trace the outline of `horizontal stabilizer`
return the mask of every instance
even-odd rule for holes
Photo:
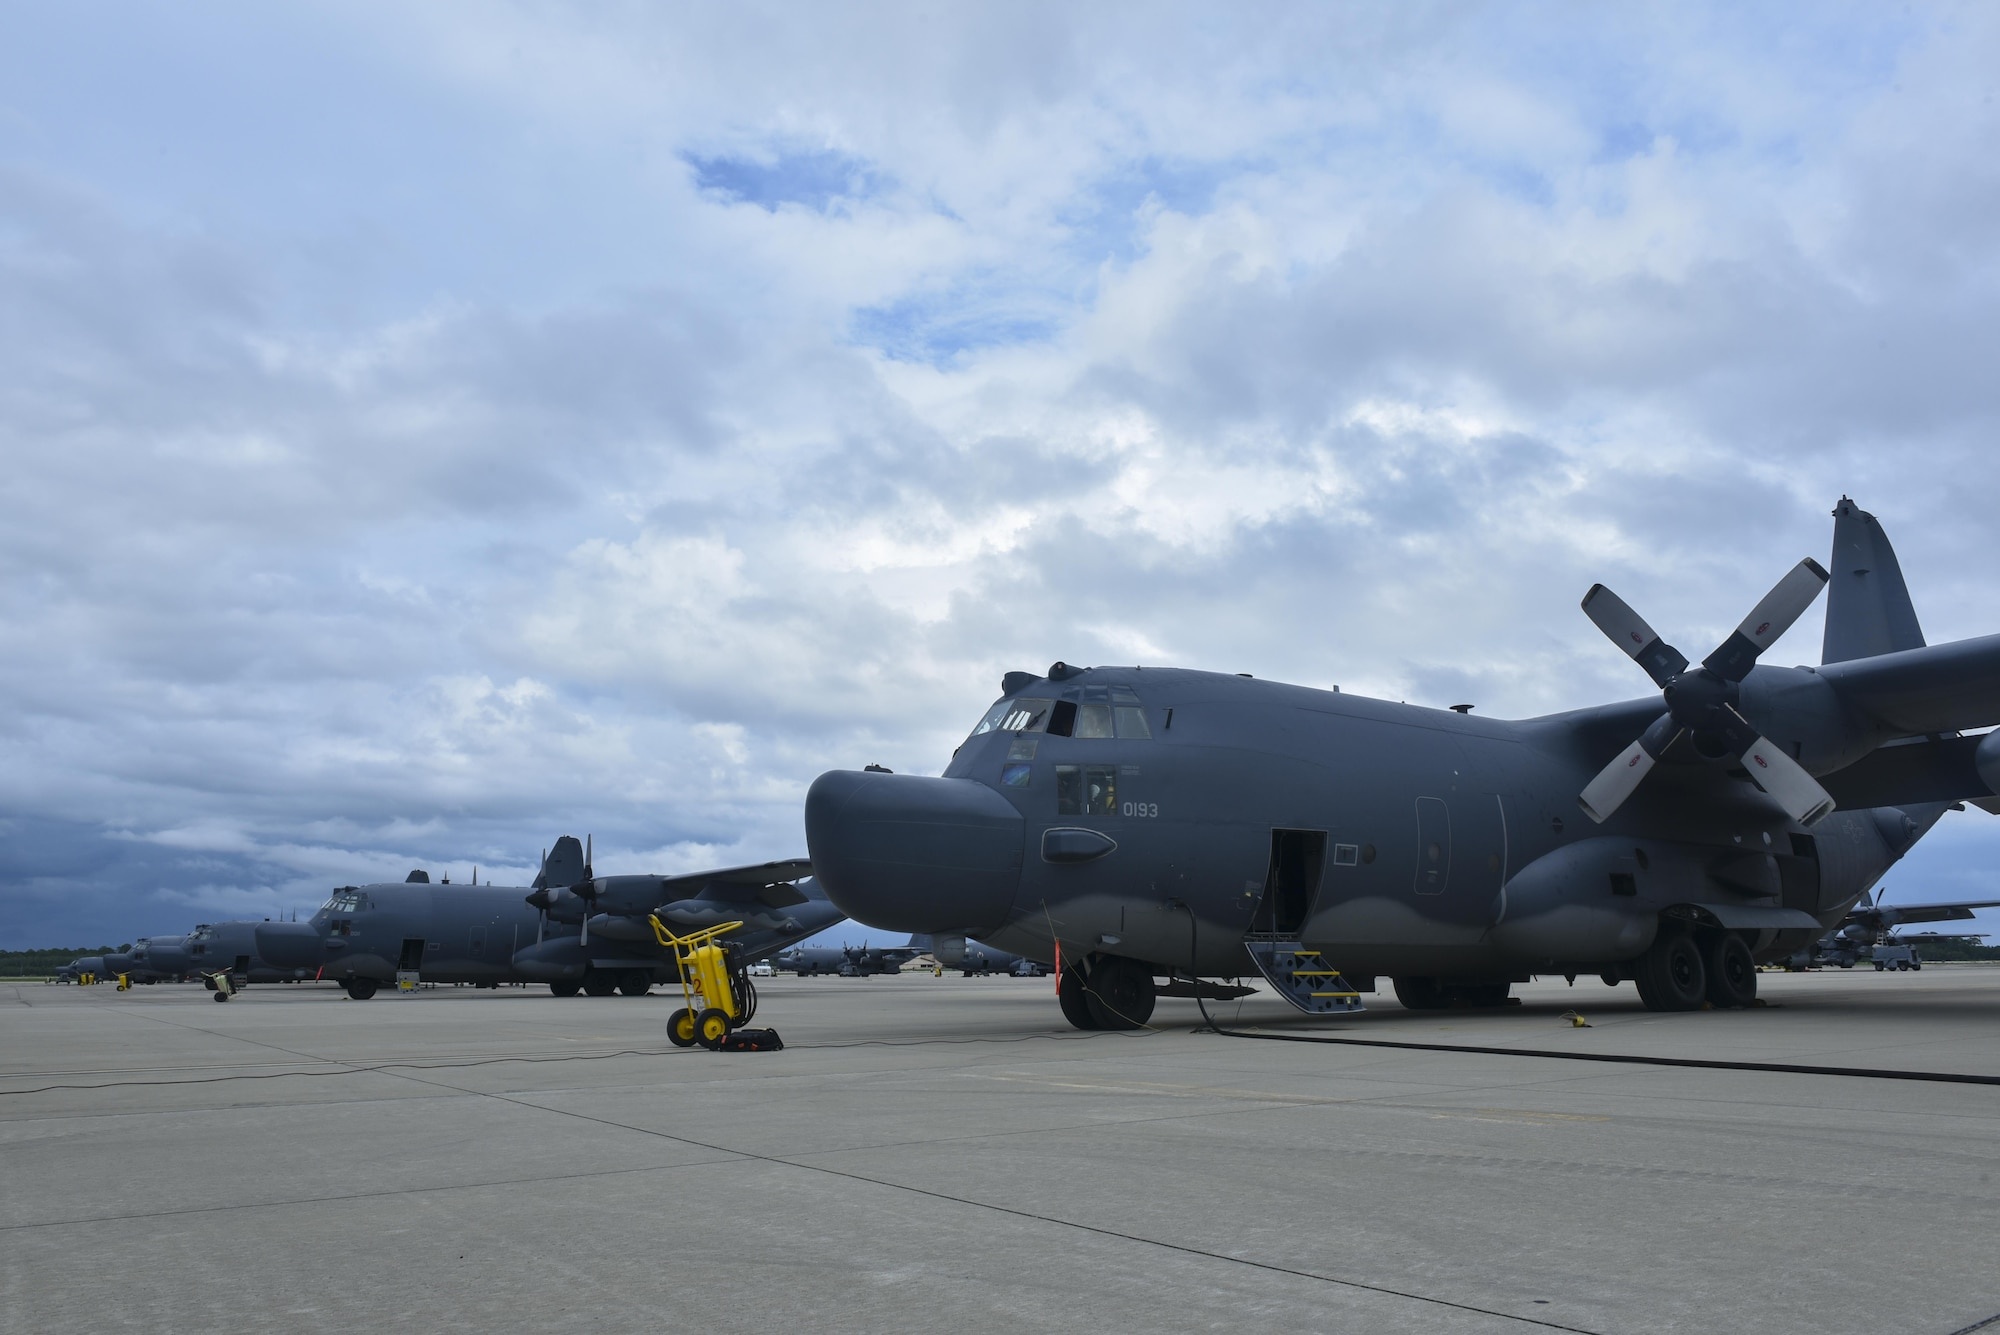
[[[1994,795],[1975,763],[1975,755],[1983,737],[1949,737],[1877,748],[1852,765],[1820,778],[1821,785],[1832,795],[1840,808],[1846,810],[1992,799]]]
[[[1975,729],[2000,724],[2000,634],[1824,665],[1818,670],[1844,704],[1875,719],[1897,733],[1910,736]]]

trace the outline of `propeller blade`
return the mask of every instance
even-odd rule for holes
[[[1582,609],[1597,627],[1645,670],[1655,683],[1663,688],[1689,666],[1686,657],[1662,639],[1647,622],[1617,595],[1602,584],[1594,584],[1581,602]]]
[[[588,926],[590,915],[586,905],[582,917],[580,935],[580,946],[588,946]]]
[[[1746,735],[1751,739],[1738,750],[1739,759],[1758,787],[1777,801],[1793,819],[1805,826],[1811,826],[1835,809],[1835,801],[1806,770],[1781,749],[1762,736],[1732,707],[1724,711],[1730,721],[1729,735],[1733,746]]]
[[[1663,715],[1594,777],[1579,796],[1579,805],[1594,822],[1602,824],[1627,800],[1665,752],[1679,737],[1682,731],[1669,715]]]
[[[1787,573],[1757,605],[1727,640],[1705,659],[1703,666],[1728,681],[1742,681],[1763,651],[1769,648],[1813,603],[1830,578],[1828,572],[1814,560],[1808,557]]]
[[[592,836],[587,833],[586,842],[585,860],[583,880],[588,881],[594,878],[592,846]]]

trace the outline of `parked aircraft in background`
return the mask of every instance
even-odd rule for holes
[[[963,936],[914,934],[911,943],[922,941],[939,968],[959,971],[967,977],[995,973],[1006,973],[1022,976],[1043,976],[1047,963],[995,948],[982,942],[966,940]]]
[[[104,955],[78,957],[57,969],[53,976],[57,982],[77,983],[86,977],[101,980],[106,979]]]
[[[793,946],[777,953],[772,959],[776,971],[795,973],[803,977],[819,975],[862,976],[899,972],[904,965],[923,952],[920,948],[870,946],[865,943],[859,946]]]
[[[1001,972],[1041,977],[1043,966],[1034,961],[956,936],[936,937],[923,933],[913,934],[906,944],[894,946],[796,946],[779,953],[773,962],[777,970],[806,976],[817,975],[864,976],[897,972],[917,958],[929,955],[940,969],[960,970],[966,977]]]
[[[594,876],[582,842],[565,835],[546,856],[534,887],[433,884],[422,870],[400,883],[340,888],[309,922],[259,925],[258,953],[285,966],[319,969],[360,1000],[405,975],[415,980],[483,984],[545,982],[556,995],[642,995],[656,982],[678,977],[670,958],[658,945],[645,919],[653,913],[678,932],[728,921],[744,923],[727,941],[743,964],[838,923],[842,917],[810,878],[811,865],[799,860],[673,876]]]
[[[1886,905],[1886,889],[1871,902],[1866,893],[1833,930],[1783,961],[1787,968],[1797,970],[1821,967],[1852,968],[1856,963],[1873,962],[1878,967],[1921,967],[1913,951],[1914,939],[1898,937],[1898,928],[1923,923],[1972,920],[1977,909],[2000,907],[2000,901],[1954,902]],[[1962,936],[1984,936],[1981,932]]]
[[[1743,1006],[1754,999],[1757,961],[1784,959],[1823,935],[1955,803],[2000,798],[2000,733],[1965,738],[1958,731],[2000,723],[2000,635],[1926,647],[1893,550],[1877,521],[1844,497],[1836,509],[1831,569],[1800,562],[1703,663],[1693,665],[1601,584],[1583,598],[1585,614],[1653,679],[1661,694],[1516,723],[1202,671],[1055,665],[1044,674],[1016,671],[939,778],[836,770],[814,781],[805,808],[809,853],[832,901],[860,922],[888,930],[962,934],[1065,965],[1057,995],[1075,1026],[1129,1028],[1149,1018],[1162,975],[1182,990],[1256,969],[1292,1004],[1317,1015],[1349,1011],[1386,974],[1406,1007],[1494,1006],[1534,973],[1591,973],[1635,981],[1649,1009]],[[1786,669],[1757,662],[1831,580],[1821,666]]]

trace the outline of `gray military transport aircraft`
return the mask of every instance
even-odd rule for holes
[[[810,975],[870,976],[880,973],[896,973],[917,957],[929,954],[940,970],[953,969],[968,977],[999,972],[1020,973],[1026,976],[1040,976],[1040,964],[960,936],[913,933],[907,943],[897,946],[794,946],[778,953],[773,962],[777,971]]]
[[[815,780],[805,805],[809,854],[830,898],[857,921],[887,930],[963,934],[1063,966],[1057,991],[1066,1018],[1079,1028],[1130,1028],[1149,1019],[1156,995],[1220,995],[1213,982],[1257,969],[1296,1007],[1318,1015],[1352,1010],[1385,974],[1406,1007],[1493,1007],[1533,974],[1590,974],[1635,982],[1646,1007],[1662,1011],[1754,1001],[1757,961],[1783,959],[1823,935],[1953,805],[2000,795],[2000,732],[1968,737],[1959,730],[2000,724],[2000,635],[1926,647],[1895,554],[1877,521],[1844,497],[1836,508],[1831,573],[1809,559],[1793,569],[1705,661],[1692,665],[1607,588],[1592,587],[1583,610],[1661,689],[1657,696],[1512,722],[1200,671],[1055,665],[1045,674],[1015,672],[939,778],[837,770]],[[1756,662],[1831,581],[1821,666],[1786,668]]]
[[[595,876],[585,844],[566,834],[546,855],[533,887],[431,884],[426,872],[413,871],[405,882],[338,888],[308,923],[260,923],[257,933],[258,953],[275,964],[312,969],[343,984],[351,998],[366,999],[404,975],[419,981],[478,984],[546,983],[555,995],[643,995],[656,983],[678,976],[670,956],[658,944],[646,919],[656,913],[670,929],[685,931],[732,921],[744,924],[723,941],[742,965],[835,924],[843,918],[812,879],[810,862],[797,860],[671,876]]]
[[[1796,970],[1823,967],[1851,968],[1858,963],[1872,959],[1880,969],[1885,958],[1895,960],[1907,967],[1922,967],[1911,948],[1916,940],[1941,938],[1937,933],[1927,938],[1899,938],[1898,929],[1910,925],[1973,920],[1977,909],[2000,907],[2000,901],[1955,901],[1889,905],[1883,902],[1887,896],[1886,889],[1871,902],[1865,893],[1834,929],[1808,947],[1784,959],[1785,968]],[[1960,939],[1979,939],[1984,933],[1954,934]]]

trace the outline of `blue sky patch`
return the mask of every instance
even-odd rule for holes
[[[877,348],[892,359],[943,367],[955,364],[963,354],[981,349],[1043,341],[1053,336],[1062,322],[1046,308],[1032,302],[957,290],[913,295],[885,305],[857,309],[851,322],[851,336],[856,342]]]
[[[827,149],[782,152],[771,162],[750,157],[685,155],[699,189],[722,196],[730,202],[750,203],[771,212],[786,204],[797,204],[823,213],[840,199],[865,199],[879,192],[885,182],[863,158]]]

